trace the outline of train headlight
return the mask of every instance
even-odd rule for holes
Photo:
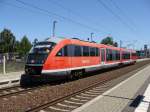
[[[35,61],[33,60],[31,60],[31,63],[35,63]]]
[[[28,72],[28,68],[25,68],[25,72],[27,73]]]

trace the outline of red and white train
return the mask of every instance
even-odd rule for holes
[[[29,53],[26,63],[25,68],[25,75],[29,75],[36,78],[37,76],[43,77],[56,78],[54,77],[60,78],[65,76],[69,78],[71,78],[79,76],[84,72],[86,72],[98,70],[105,68],[111,67],[118,66],[122,64],[134,64],[136,61],[136,51],[132,50],[105,45],[92,42],[83,41],[78,39],[70,39],[53,37],[45,41],[36,43],[32,48]]]

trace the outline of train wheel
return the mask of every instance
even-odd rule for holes
[[[83,70],[75,70],[77,71],[72,71],[70,75],[69,76],[69,80],[73,80],[81,78],[83,74]]]
[[[67,81],[71,81],[75,79],[75,74],[73,70],[71,73],[72,74],[69,74],[67,78],[69,80]]]
[[[83,71],[79,71],[77,77],[77,78],[81,78],[83,74]]]

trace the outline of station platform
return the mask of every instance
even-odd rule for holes
[[[12,72],[4,74],[0,74],[0,88],[7,87],[19,84],[20,79],[21,75],[25,72],[21,71],[19,72]]]
[[[150,65],[143,69],[117,85],[104,93],[101,95],[88,102],[80,107],[72,111],[73,112],[150,112]]]

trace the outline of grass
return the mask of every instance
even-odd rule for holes
[[[25,66],[24,62],[20,62],[10,61],[6,63],[6,73],[13,72],[23,71],[24,69],[24,64]],[[0,64],[0,74],[3,73],[3,64]]]

